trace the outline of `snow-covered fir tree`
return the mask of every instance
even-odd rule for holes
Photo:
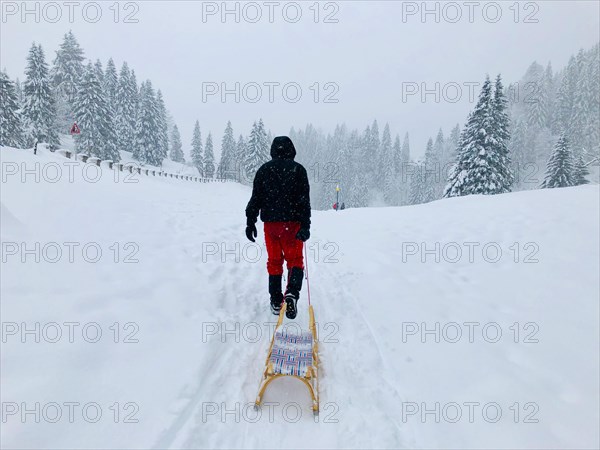
[[[217,177],[223,179],[236,179],[236,143],[234,138],[232,126],[230,121],[228,121],[223,137],[221,145],[221,154],[220,161],[217,173]]]
[[[84,69],[84,53],[72,32],[70,30],[64,37],[59,49],[56,54],[51,71],[52,86],[56,101],[57,117],[56,121],[59,132],[67,133],[71,126],[74,120],[72,108],[73,100],[78,88],[78,84]]]
[[[119,76],[115,98],[115,128],[118,139],[118,149],[124,151],[133,152],[135,140],[135,132],[137,101],[137,87],[131,77],[131,73],[126,61],[122,66]]]
[[[160,156],[162,157],[161,161],[167,157],[169,149],[168,134],[167,112],[165,104],[163,99],[162,92],[158,89],[156,97],[156,101],[158,112],[158,126],[160,149]]]
[[[103,85],[106,98],[110,108],[113,110],[116,110],[116,98],[118,86],[118,78],[116,68],[114,62],[112,58],[110,58],[107,63],[106,69],[104,73],[104,80]]]
[[[576,186],[586,184],[590,183],[589,182],[586,177],[589,175],[589,171],[587,167],[583,157],[581,153],[573,156],[573,185]]]
[[[27,66],[25,71],[26,77],[23,87],[24,103],[22,113],[26,130],[26,146],[32,146],[35,141],[48,143],[53,148],[58,147],[60,143],[55,127],[56,114],[54,97],[51,88],[49,72],[42,47],[34,43],[31,48],[27,60]]]
[[[422,171],[421,178],[423,185],[419,191],[421,196],[420,203],[426,203],[437,199],[437,177],[439,173],[439,159],[435,152],[433,139],[429,137],[425,152],[425,160],[421,170]]]
[[[79,84],[73,103],[73,112],[81,133],[75,136],[76,148],[78,152],[117,162],[121,159],[117,149],[117,145],[112,113],[105,96],[101,82],[98,78],[96,69],[89,63],[85,69]]]
[[[215,162],[214,158],[213,141],[210,131],[207,137],[205,146],[204,151],[204,172],[205,172],[204,176],[208,178],[213,178],[215,171]]]
[[[543,188],[552,188],[573,186],[575,183],[574,176],[573,157],[568,138],[563,134],[556,143],[554,150],[548,162],[546,172],[545,178],[541,186]]]
[[[172,129],[171,138],[171,144],[170,159],[175,162],[181,163],[185,163],[185,159],[182,147],[181,137],[178,128],[175,124]]]
[[[425,185],[426,187],[424,172],[425,168],[423,163],[417,162],[418,163],[411,164],[409,180],[410,180],[409,196],[408,200],[409,204],[413,205],[420,204],[424,202],[425,192]]]
[[[438,199],[442,197],[447,178],[447,172],[444,171],[444,165],[446,146],[445,138],[441,127],[438,132],[432,148],[435,161],[433,164],[435,172],[434,172],[432,181],[433,195],[433,199]]]
[[[22,136],[19,101],[14,83],[10,79],[6,72],[0,72],[0,146],[9,146],[19,148],[23,145]]]
[[[493,142],[492,141],[495,159],[492,160],[501,185],[498,192],[510,192],[514,179],[511,160],[509,154],[510,130],[510,120],[507,111],[507,102],[500,74],[495,79],[494,93],[491,105],[493,130],[492,136]]]
[[[131,75],[130,77],[131,87],[134,93],[134,103],[136,107],[136,114],[139,107],[140,99],[140,88],[138,87],[137,78],[135,72],[135,70],[131,69]]]
[[[382,189],[385,202],[389,205],[393,205],[396,197],[395,182],[394,157],[392,146],[390,129],[389,124],[386,123],[383,133],[380,147],[381,169]]]
[[[244,161],[244,166],[246,178],[248,182],[252,181],[256,172],[260,166],[268,160],[269,156],[269,145],[267,136],[262,119],[260,119],[258,123],[254,122],[246,147],[246,153]]]
[[[134,158],[144,163],[156,166],[161,166],[164,158],[164,149],[161,140],[161,133],[159,119],[159,110],[155,94],[150,79],[142,83],[140,90],[139,104],[136,123],[135,132]]]
[[[450,169],[452,165],[456,158],[457,150],[459,144],[461,131],[459,124],[455,124],[457,125],[452,129],[449,137],[446,141],[445,149],[444,153],[443,166],[444,169],[442,173],[446,179]]]
[[[400,204],[403,205],[409,204],[410,180],[410,171],[409,167],[410,159],[410,140],[409,135],[407,132],[404,137],[402,146],[401,150],[400,163],[400,171],[398,172],[400,180]]]
[[[393,148],[392,153],[393,151],[393,159],[394,171],[396,174],[400,173],[402,164],[402,147],[399,135],[397,133],[394,140]]]
[[[236,179],[241,182],[243,178],[245,171],[244,167],[247,150],[247,142],[243,135],[240,134],[236,143],[235,159],[236,165]]]
[[[15,92],[17,97],[17,101],[20,109],[22,106],[24,102],[24,97],[22,88],[22,84],[19,79],[18,77],[15,81]]]
[[[526,188],[523,183],[527,182],[527,176],[529,172],[530,163],[526,159],[528,151],[528,131],[527,122],[521,119],[517,119],[511,123],[511,139],[509,143],[509,149],[513,166],[513,172],[515,175],[515,183],[520,190]]]
[[[98,58],[95,63],[94,66],[96,73],[97,78],[99,79],[102,86],[104,86],[104,73],[103,66],[100,60]]]
[[[192,162],[199,172],[200,176],[204,176],[204,162],[203,147],[201,135],[200,125],[198,119],[194,126],[193,135],[191,143],[191,156]]]
[[[370,133],[368,137],[367,146],[367,150],[370,157],[367,168],[375,178],[377,174],[381,168],[381,162],[380,147],[381,143],[378,123],[377,120],[374,120],[370,128]]]
[[[449,197],[478,194],[490,195],[509,192],[512,184],[512,174],[503,136],[498,125],[494,122],[502,112],[495,109],[501,106],[501,99],[496,100],[492,93],[491,81],[486,77],[475,109],[469,116],[466,127],[462,133],[456,162],[452,168],[444,194],[445,197]]]

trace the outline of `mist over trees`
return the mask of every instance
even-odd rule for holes
[[[505,87],[500,76],[484,81],[476,104],[466,118],[457,118],[458,124],[448,131],[427,123],[432,133],[424,148],[417,149],[405,130],[392,130],[388,124],[374,120],[355,130],[340,123],[329,133],[310,123],[301,128],[292,127],[288,134],[298,150],[296,159],[306,166],[310,179],[312,207],[318,209],[329,209],[335,200],[336,186],[340,188],[340,200],[348,207],[409,205],[429,202],[445,197],[476,194],[494,194],[519,190],[587,184],[591,165],[597,164],[600,151],[600,74],[599,47],[597,43],[593,48],[573,54],[566,66],[557,71],[550,65],[531,64],[521,79]],[[110,57],[105,65],[86,56],[73,33],[68,31],[49,66],[41,44],[31,44],[24,81],[12,80],[6,72],[0,73],[0,145],[30,149],[36,141],[46,143],[53,149],[60,147],[60,137],[66,135],[75,121],[82,133],[74,136],[75,151],[119,162],[123,151],[142,164],[161,166],[165,159],[195,168],[202,177],[225,179],[250,185],[258,168],[270,158],[271,131],[259,116],[251,125],[227,123],[222,134],[214,135],[196,119],[191,136],[181,136],[177,125],[172,119],[161,91],[147,79],[138,84],[135,71],[125,62],[118,68]]]

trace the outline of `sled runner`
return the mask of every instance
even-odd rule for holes
[[[318,372],[319,359],[318,354],[318,342],[313,308],[309,304],[309,332],[303,332],[299,335],[291,333],[283,329],[282,324],[286,308],[284,304],[281,310],[271,342],[266,360],[263,374],[255,404],[256,410],[260,407],[264,393],[271,382],[278,378],[287,376],[297,378],[307,386],[312,399],[312,412],[317,415],[319,411]]]

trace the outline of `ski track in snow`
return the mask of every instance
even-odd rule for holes
[[[367,447],[372,440],[369,435],[358,440],[352,431],[378,423],[378,438],[383,447],[398,448],[407,446],[399,422],[400,396],[379,370],[374,372],[376,377],[369,376],[368,367],[384,367],[384,360],[375,337],[355,298],[335,270],[335,265],[322,265],[321,279],[329,280],[313,288],[312,294],[321,340],[321,367],[320,382],[321,404],[320,427],[336,427],[337,439],[328,443],[337,447]],[[206,362],[197,375],[198,385],[184,388],[180,396],[188,403],[152,448],[250,448],[264,445],[262,438],[265,433],[274,436],[273,423],[252,423],[244,418],[243,413],[238,416],[226,416],[222,423],[203,412],[203,402],[225,403],[229,409],[240,402],[243,408],[253,401],[257,391],[270,336],[265,336],[259,344],[250,344],[228,339],[223,343],[220,335],[212,335],[206,344],[209,349]],[[219,299],[221,319],[230,323],[233,311],[233,322],[259,323],[276,320],[275,316],[269,316],[264,260],[240,274],[240,264],[224,264],[212,270],[209,277],[212,285],[222,293]],[[303,408],[302,427],[315,433],[308,392],[298,381],[289,385],[299,391],[294,397]],[[183,238],[194,231],[197,220],[193,211],[185,215],[177,215],[167,220]],[[235,225],[217,229],[212,241],[232,243],[239,240],[240,227]],[[290,438],[287,431],[275,434],[282,447],[294,448],[300,445],[295,438]],[[299,320],[306,330],[307,303],[305,279],[301,299]],[[355,350],[353,360],[336,358],[336,349],[340,344]],[[191,254],[199,271],[203,270],[202,257],[195,248]],[[270,391],[279,392],[278,382],[274,382],[266,393],[265,400],[277,401]],[[345,411],[338,405],[347,403],[362,405],[351,411]],[[274,421],[284,421],[276,407]],[[228,387],[216,399],[214,394],[224,387]],[[393,415],[382,413],[391,409],[380,405],[392,406]],[[244,430],[233,433],[227,430],[240,427]],[[332,292],[323,286],[338,286]],[[292,436],[299,436],[297,426]],[[222,376],[231,372],[226,378],[227,384]],[[325,437],[317,442],[328,442]],[[239,293],[252,293],[247,297]]]
[[[114,183],[110,177],[97,183],[22,183],[15,176],[2,186],[2,240],[100,242],[108,255],[101,263],[22,264],[14,259],[2,266],[2,320],[18,322],[99,322],[107,329],[114,321],[139,323],[139,343],[132,345],[101,343],[20,344],[14,340],[2,345],[2,401],[99,401],[106,409],[113,401],[139,403],[139,424],[116,424],[109,420],[96,424],[7,423],[3,428],[2,446],[21,448],[409,448],[421,447],[486,448],[598,448],[598,395],[598,186],[446,200],[416,207],[349,209],[343,212],[315,211],[309,248],[316,243],[323,256],[325,243],[336,243],[336,261],[326,261],[309,250],[310,288],[319,333],[321,362],[319,378],[321,414],[313,419],[309,393],[299,381],[280,379],[269,385],[264,402],[275,402],[273,420],[264,406],[258,421],[252,409],[276,317],[269,312],[263,233],[259,226],[258,246],[249,245],[244,235],[244,209],[250,189],[234,184],[197,184],[142,176],[137,184]],[[402,402],[460,401],[502,401],[506,420],[499,423],[425,423],[403,420]],[[421,343],[417,336],[405,343],[400,332],[400,323],[468,321],[501,323],[508,338],[499,343]],[[468,242],[497,242],[508,253],[497,265],[483,262],[422,263],[417,256],[402,262],[402,243]],[[513,402],[537,401],[540,409],[538,424],[513,423],[508,408]],[[107,247],[116,241],[138,243],[138,264],[114,264]],[[507,326],[528,321],[539,323],[538,344],[513,343]],[[41,150],[38,155],[2,148],[2,161],[63,163],[65,159]],[[534,241],[539,247],[537,264],[513,263],[509,245]],[[296,323],[308,330],[307,290],[304,282]],[[259,341],[244,340],[239,330],[250,324],[261,332]],[[283,416],[283,407],[298,404],[302,410],[297,422]],[[203,244],[222,246],[236,253],[208,255]],[[239,256],[245,251],[261,248],[257,262]],[[217,326],[217,334],[203,333],[205,324]],[[207,404],[219,408],[216,414],[206,414]]]

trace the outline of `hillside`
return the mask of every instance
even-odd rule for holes
[[[440,200],[420,206],[314,211],[308,261],[312,299],[319,324],[323,369],[321,384],[322,413],[315,424],[303,386],[282,381],[267,395],[267,401],[278,402],[259,416],[248,406],[254,400],[273,319],[268,310],[266,256],[260,227],[257,247],[244,238],[244,209],[250,190],[236,183],[197,183],[143,176],[125,179],[104,168],[99,177],[81,164],[65,165],[69,160],[43,150],[35,157],[30,151],[2,148],[1,236],[2,242],[1,312],[3,324],[1,361],[3,416],[2,446],[13,448],[436,448],[598,448],[599,394],[599,193],[597,185]],[[302,290],[298,323],[306,327],[306,289]],[[33,414],[20,416],[23,404],[30,410],[39,402],[39,424]],[[68,402],[77,402],[73,422],[69,424]],[[18,405],[18,413],[7,414],[8,405]],[[55,404],[62,415],[53,423]],[[82,413],[82,405],[98,404]],[[98,407],[103,415],[93,422]]]

